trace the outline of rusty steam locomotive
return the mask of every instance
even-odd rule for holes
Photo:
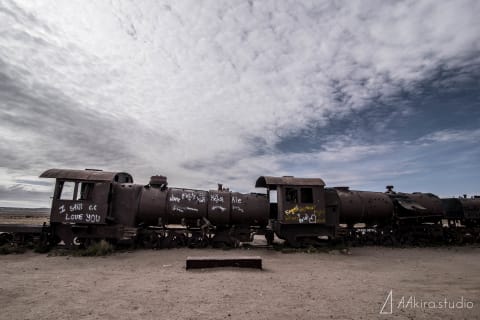
[[[44,172],[40,178],[56,178],[49,225],[34,229],[0,226],[0,231],[24,235],[38,233],[51,244],[63,243],[68,246],[84,245],[102,238],[113,242],[136,242],[152,248],[183,246],[235,246],[241,242],[251,242],[255,234],[264,235],[270,245],[276,236],[294,246],[312,245],[327,240],[336,240],[382,244],[413,244],[436,241],[460,243],[468,239],[478,242],[480,231],[480,197],[442,199],[430,193],[396,193],[390,185],[385,192],[355,191],[346,187],[326,188],[323,180],[318,178],[272,177],[262,176],[257,179],[255,187],[267,189],[265,193],[253,193],[245,194],[231,191],[219,185],[218,189],[208,191],[169,187],[165,176],[152,176],[148,185],[134,184],[132,176],[124,172],[106,172],[98,170],[68,170],[52,169]]]

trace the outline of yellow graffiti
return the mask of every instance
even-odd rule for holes
[[[325,223],[325,210],[316,210],[315,206],[311,206],[299,207],[298,205],[293,208],[284,211],[285,215],[284,216],[285,221],[291,222],[304,223]]]
[[[315,211],[315,206],[311,206],[299,207],[297,204],[294,208],[287,210],[285,210],[285,215],[295,215],[299,213],[304,213],[308,212]]]

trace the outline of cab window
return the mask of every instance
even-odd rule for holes
[[[313,203],[313,189],[311,188],[302,188],[300,189],[301,197],[301,202],[304,203]]]
[[[92,193],[94,185],[93,183],[81,182],[80,184],[79,182],[77,200],[91,200],[92,198]]]
[[[285,191],[285,198],[286,202],[293,203],[298,203],[298,194],[297,189],[291,188],[286,188]]]
[[[75,186],[75,182],[67,181],[62,181],[64,182],[60,182],[59,189],[58,199],[63,200],[74,200]]]
[[[78,201],[87,200],[91,200],[93,193],[94,183],[88,182],[59,181],[58,186],[57,194],[56,198],[60,200],[73,200]]]

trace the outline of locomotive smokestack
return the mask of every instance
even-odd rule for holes
[[[392,185],[387,185],[386,188],[387,189],[386,193],[395,193],[393,190],[394,186]]]
[[[165,176],[157,175],[150,177],[150,181],[149,183],[151,187],[155,188],[159,188],[163,189],[167,187],[168,183],[167,182],[167,177]]]
[[[220,184],[219,182],[218,187],[218,191],[222,191],[223,189],[223,184]]]

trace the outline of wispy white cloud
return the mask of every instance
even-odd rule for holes
[[[456,142],[469,141],[476,142],[480,140],[480,129],[474,130],[457,130],[447,129],[445,130],[437,131],[427,135],[421,138],[420,141],[431,142]]]
[[[149,174],[162,173],[169,175],[177,185],[201,186],[225,178],[244,188],[245,179],[254,175],[284,171],[287,164],[303,163],[326,168],[336,163],[360,162],[393,152],[394,147],[388,143],[373,145],[363,141],[345,141],[345,137],[333,135],[327,143],[307,153],[281,154],[275,146],[285,138],[311,128],[325,127],[334,119],[342,119],[373,106],[390,109],[399,117],[409,115],[398,95],[404,92],[417,93],[419,83],[429,79],[440,67],[446,70],[457,69],[458,76],[432,85],[443,89],[468,78],[473,65],[480,65],[480,40],[478,36],[480,5],[479,1],[401,1],[397,2],[369,1],[356,2],[314,1],[309,3],[284,1],[194,1],[140,2],[136,1],[52,2],[6,1],[0,7],[0,117],[1,127],[0,150],[7,156],[0,159],[0,166],[11,170],[0,177],[5,186],[18,175],[32,175],[52,166],[93,167],[129,170],[145,182]],[[376,124],[376,131],[387,130],[383,121]],[[423,140],[439,140],[439,134]],[[319,173],[297,168],[300,173]],[[363,177],[360,173],[350,170],[352,176]],[[337,176],[346,174],[332,169]]]

